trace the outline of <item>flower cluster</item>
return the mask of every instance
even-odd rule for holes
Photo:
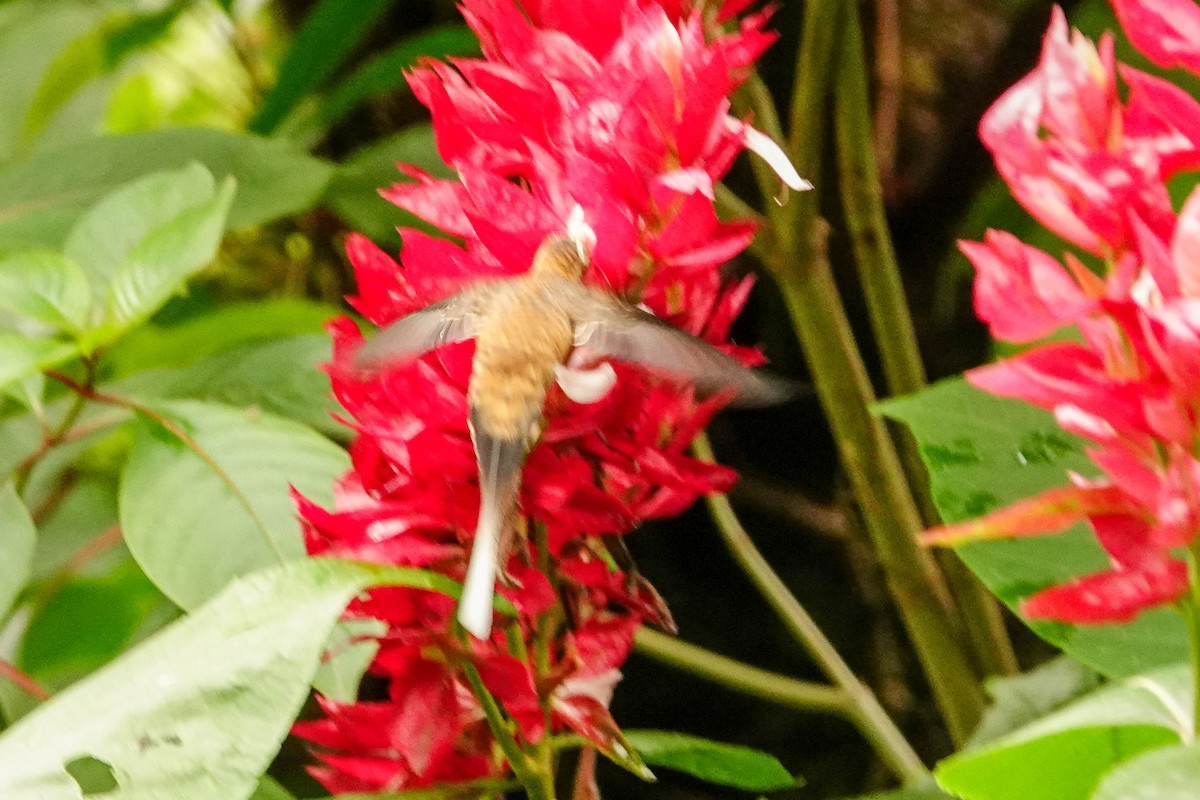
[[[976,269],[975,309],[997,339],[1025,344],[1072,325],[1079,336],[1026,349],[1021,355],[967,373],[970,383],[994,394],[1019,398],[1052,411],[1062,428],[1090,440],[1089,455],[1103,475],[1095,481],[1072,475],[1072,484],[1017,503],[985,518],[929,532],[930,541],[951,542],[983,537],[1039,535],[1086,520],[1111,559],[1110,569],[1038,592],[1023,603],[1026,616],[1080,623],[1125,622],[1144,609],[1177,600],[1188,590],[1188,568],[1178,551],[1194,542],[1200,520],[1200,195],[1194,191],[1176,213],[1168,193],[1169,180],[1200,165],[1200,103],[1172,83],[1115,61],[1111,36],[1094,45],[1069,27],[1056,8],[1037,67],[996,102],[981,121],[981,135],[1015,197],[1045,226],[1095,259],[1096,271],[1069,253],[1062,262],[1004,232],[990,231],[984,241],[961,244]],[[1191,0],[1114,0],[1115,9],[1134,45],[1158,66],[1200,71],[1200,8]]]
[[[462,243],[403,228],[400,264],[363,237],[351,235],[346,246],[360,287],[352,305],[374,324],[385,324],[479,280],[522,273],[545,237],[560,232],[577,204],[598,236],[585,280],[602,285],[711,343],[722,344],[751,287],[747,279],[725,286],[717,268],[748,246],[753,224],[717,220],[713,187],[745,148],[760,153],[794,186],[800,182],[775,145],[730,112],[729,96],[774,37],[763,29],[768,12],[735,18],[746,2],[729,2],[714,15],[687,0],[613,0],[579,3],[464,0],[462,11],[481,41],[484,58],[425,63],[408,77],[415,94],[431,111],[439,153],[458,178],[441,181],[410,167],[400,167],[412,180],[384,190],[383,195]],[[333,792],[393,790],[507,774],[469,677],[474,672],[515,725],[519,742],[533,744],[553,730],[573,730],[602,751],[621,756],[620,734],[606,707],[637,627],[643,620],[674,628],[661,598],[609,542],[644,519],[679,513],[703,493],[725,490],[735,478],[730,470],[691,459],[686,448],[723,402],[618,363],[616,387],[600,402],[579,406],[553,387],[546,406],[547,427],[525,466],[519,526],[531,545],[517,548],[505,569],[516,581],[500,590],[517,613],[502,617],[489,641],[463,640],[452,634],[453,599],[415,589],[383,588],[356,602],[348,614],[381,620],[388,626],[370,670],[388,686],[386,700],[345,704],[322,700],[323,718],[298,724],[295,732],[321,748],[314,774]],[[351,446],[353,468],[337,485],[332,511],[297,497],[310,553],[425,568],[462,580],[480,503],[476,464],[466,421],[472,343],[446,346],[417,360],[366,376],[349,364],[361,337],[353,323],[334,324],[333,388],[357,434]],[[721,345],[747,364],[762,360],[755,351]]]

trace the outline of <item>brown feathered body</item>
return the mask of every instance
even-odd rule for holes
[[[488,298],[487,307],[479,322],[468,393],[468,403],[476,412],[476,420],[489,435],[504,439],[516,439],[537,434],[530,427],[532,421],[536,430],[548,389],[555,380],[555,367],[565,361],[573,345],[574,333],[572,322],[563,302],[555,297],[552,286],[535,273],[499,288]]]

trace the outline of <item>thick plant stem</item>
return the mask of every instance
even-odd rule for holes
[[[522,751],[508,728],[499,705],[485,686],[478,671],[474,665],[468,662],[463,664],[463,672],[474,694],[479,701],[489,728],[514,773],[523,786],[531,800],[554,800],[553,790],[547,795],[545,790],[546,784],[536,765],[531,764],[528,758]]]
[[[724,495],[713,495],[706,498],[718,529],[731,553],[799,643],[803,646],[826,675],[845,695],[858,728],[905,784],[914,784],[928,778],[928,771],[872,692],[855,675],[804,608],[753,544]],[[696,457],[712,463],[713,454],[706,435],[700,435],[693,446]]]
[[[923,527],[906,482],[897,453],[882,421],[868,410],[875,399],[866,371],[854,342],[825,254],[823,225],[814,225],[804,254],[806,269],[781,283],[782,293],[808,362],[812,377],[835,437],[841,459],[890,590],[954,741],[963,742],[981,717],[984,697],[943,577],[929,552],[920,546],[916,537]]]
[[[834,122],[841,198],[861,286],[890,394],[897,395],[912,393],[926,386],[926,378],[916,335],[888,226],[873,142],[866,66],[861,27],[856,8],[849,8],[843,21],[836,84]],[[1017,662],[996,601],[951,550],[941,552],[936,556],[955,598],[980,676],[1016,673]],[[902,463],[925,525],[937,523],[937,512],[927,488],[927,477],[911,436],[900,430],[896,439]]]
[[[841,689],[799,680],[757,668],[644,627],[638,630],[635,642],[638,652],[660,662],[721,685],[738,692],[798,710],[830,713],[853,718],[854,713],[849,699]]]
[[[962,743],[981,717],[984,699],[968,644],[939,567],[915,539],[923,525],[903,474],[899,457],[882,421],[870,414],[874,394],[834,282],[825,249],[826,226],[820,219],[816,190],[799,194],[783,207],[770,210],[776,246],[765,262],[778,283],[836,441],[842,461],[893,598],[954,740]],[[843,16],[852,0],[807,2],[790,119],[788,150],[801,174],[820,187],[819,168],[827,94],[831,86],[831,64]],[[764,197],[770,196],[772,187],[759,185]]]

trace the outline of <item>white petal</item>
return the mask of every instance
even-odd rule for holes
[[[555,366],[557,382],[567,396],[576,403],[593,403],[605,397],[616,383],[616,373],[609,363],[603,362],[597,366],[588,368],[579,368],[563,365]]]
[[[727,117],[727,124],[734,133],[740,135],[746,147],[765,160],[785,184],[797,191],[813,189],[812,184],[801,178],[780,146],[769,137],[751,126],[731,117]]]

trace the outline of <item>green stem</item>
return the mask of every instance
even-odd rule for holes
[[[928,779],[928,771],[874,695],[855,675],[807,612],[756,548],[724,495],[711,495],[706,499],[719,531],[731,553],[799,643],[804,647],[833,684],[845,695],[859,729],[906,785]],[[706,435],[701,434],[693,444],[695,455],[703,461],[714,462],[713,453]]]
[[[873,143],[866,63],[858,10],[851,6],[844,19],[836,84],[834,117],[839,171],[839,186],[846,223],[874,337],[879,352],[888,389],[893,396],[913,393],[926,386],[926,377],[888,224]],[[937,558],[953,594],[981,676],[1016,673],[1018,665],[996,601],[950,550],[940,552]],[[935,524],[939,517],[929,492],[927,477],[913,440],[905,431],[898,431],[897,442],[904,470],[925,524]]]
[[[875,397],[833,279],[825,247],[828,227],[819,218],[818,190],[799,193],[785,207],[770,210],[777,246],[765,263],[777,280],[838,446],[841,459],[893,597],[953,739],[963,742],[980,718],[984,702],[968,646],[943,577],[932,557],[920,547],[915,537],[923,527],[895,449],[882,422],[868,411]],[[852,0],[806,3],[791,112],[788,151],[801,174],[820,187],[819,169],[825,112],[833,49],[839,38],[840,16]],[[760,185],[760,191],[768,195],[770,186]]]
[[[500,707],[484,684],[476,667],[469,662],[463,662],[463,671],[473,693],[480,702],[488,726],[505,757],[517,778],[525,788],[530,800],[554,800],[553,791],[546,793],[544,783],[532,769],[528,759],[522,751],[506,723]]]
[[[930,554],[918,544],[917,535],[923,528],[895,449],[882,421],[869,411],[875,399],[864,365],[856,346],[824,250],[824,225],[814,225],[803,258],[807,268],[782,283],[780,288],[808,362],[812,378],[834,434],[840,457],[894,600],[955,742],[964,742],[981,716],[984,700],[944,579]]]
[[[800,680],[757,668],[644,627],[638,630],[635,642],[638,652],[657,661],[745,694],[798,710],[830,713],[853,718],[854,712],[844,691],[824,685]]]

